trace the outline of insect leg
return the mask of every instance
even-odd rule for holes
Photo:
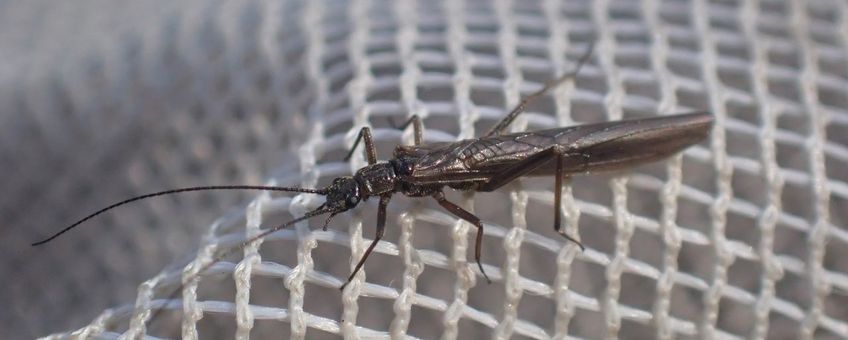
[[[375,238],[373,240],[362,257],[357,264],[347,280],[339,289],[342,290],[349,284],[356,274],[360,271],[369,255],[370,255],[376,245],[383,236],[386,222],[386,214],[387,206],[391,197],[390,195],[384,195],[380,197],[378,209],[376,232]]]
[[[557,164],[555,179],[554,226],[555,231],[570,241],[575,242],[583,251],[586,248],[581,243],[561,230],[561,216],[560,216],[562,188],[562,179],[564,175],[564,162],[566,154],[558,147],[554,146],[537,153],[495,175],[486,183],[481,186],[477,191],[493,191],[512,181],[521,176],[528,174],[549,162],[553,156]]]
[[[414,139],[414,145],[417,146],[423,144],[423,125],[421,120],[418,115],[412,115],[409,119],[402,124],[398,125],[389,117],[390,122],[394,128],[401,130],[405,130],[411,123],[413,127]]]
[[[583,65],[588,60],[592,53],[593,49],[593,44],[590,43],[586,51],[580,58],[575,68],[571,71],[555,79],[546,82],[544,86],[538,90],[523,98],[516,107],[515,107],[496,125],[487,132],[483,137],[488,137],[502,134],[518,115],[524,111],[529,103],[544,95],[550,90],[575,77],[578,73]]]
[[[555,195],[554,208],[555,212],[554,219],[554,230],[559,234],[578,245],[581,249],[581,251],[585,251],[585,248],[581,242],[568,235],[565,231],[561,229],[561,210],[562,188],[564,173],[564,156],[559,152],[556,157],[557,165],[555,179]]]
[[[373,143],[371,132],[369,127],[363,127],[360,131],[353,145],[344,159],[344,161],[349,161],[360,142],[360,141],[364,140],[367,158],[369,165],[377,162],[376,155],[376,149]]]
[[[439,192],[433,195],[433,196],[441,206],[456,216],[468,222],[473,224],[477,227],[477,231],[475,245],[475,259],[481,272],[486,279],[488,283],[492,282],[484,270],[481,261],[481,250],[483,231],[483,225],[480,219],[472,213],[453,203],[446,200],[443,192]]]

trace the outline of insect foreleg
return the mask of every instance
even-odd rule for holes
[[[414,141],[414,145],[417,146],[423,144],[423,125],[421,120],[418,115],[413,115],[403,123],[398,125],[390,118],[390,122],[395,129],[404,130],[411,124],[413,127]]]
[[[360,142],[364,139],[365,145],[365,149],[367,158],[369,165],[373,164],[377,162],[376,149],[373,143],[371,132],[369,127],[363,127],[360,131],[357,137],[345,158],[344,159],[345,161],[349,161]]]
[[[491,283],[490,279],[484,270],[481,261],[481,250],[483,231],[483,225],[481,221],[478,217],[459,206],[451,202],[447,201],[442,192],[439,192],[433,195],[433,196],[441,206],[456,216],[468,222],[473,224],[478,228],[477,231],[475,245],[475,259],[481,272],[488,282]]]
[[[386,214],[387,206],[391,197],[390,195],[382,195],[379,200],[376,230],[376,234],[374,238],[364,254],[357,264],[347,280],[339,289],[342,290],[349,284],[354,277],[361,269],[376,245],[383,236],[386,222]]]

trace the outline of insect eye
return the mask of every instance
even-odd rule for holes
[[[353,206],[357,204],[359,200],[355,197],[353,196],[349,196],[348,198],[347,196],[346,202],[348,206]]]

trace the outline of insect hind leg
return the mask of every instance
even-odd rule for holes
[[[591,57],[594,45],[590,43],[586,51],[579,59],[575,68],[571,71],[555,79],[546,82],[544,86],[538,90],[525,97],[500,121],[486,133],[483,137],[487,137],[503,134],[517,116],[524,112],[524,111],[529,104],[561,84],[576,77],[582,67],[588,60]]]
[[[564,162],[565,158],[562,153],[557,153],[556,158],[557,163],[555,179],[555,191],[554,208],[555,212],[554,219],[554,230],[559,234],[568,240],[578,245],[581,249],[581,251],[585,251],[584,245],[578,240],[570,236],[561,228],[562,224],[561,222],[562,218],[561,210],[562,190],[564,174]]]
[[[562,183],[565,175],[564,166],[566,152],[560,146],[553,146],[530,156],[524,160],[507,168],[494,176],[486,183],[479,187],[478,191],[493,191],[511,182],[517,178],[530,173],[550,162],[552,158],[556,163],[554,213],[554,230],[559,234],[578,245],[582,250],[586,250],[582,243],[576,239],[568,235],[562,230],[561,211]]]

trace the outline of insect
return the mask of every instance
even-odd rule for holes
[[[99,214],[125,204],[147,198],[183,192],[210,190],[264,190],[318,194],[327,197],[324,203],[300,217],[264,231],[216,257],[213,263],[239,249],[276,231],[313,217],[328,214],[323,226],[324,231],[334,216],[353,208],[363,201],[373,198],[379,199],[376,226],[376,235],[341,289],[354,278],[384,234],[387,207],[392,196],[398,194],[414,197],[430,197],[451,214],[476,226],[475,260],[483,276],[491,282],[481,263],[481,246],[484,227],[480,219],[472,213],[446,199],[443,190],[447,188],[468,191],[492,192],[522,176],[554,176],[554,230],[583,249],[582,244],[561,229],[560,205],[563,178],[572,174],[617,170],[665,158],[703,140],[710,132],[713,121],[712,114],[703,112],[630,120],[614,121],[528,132],[505,133],[507,128],[529,103],[566,81],[572,79],[591,56],[591,45],[579,60],[574,70],[545,84],[542,88],[522,99],[518,105],[482,137],[449,143],[423,143],[423,124],[418,116],[413,116],[398,128],[405,129],[411,125],[413,129],[414,145],[396,147],[392,160],[378,162],[371,131],[367,126],[361,129],[345,159],[349,159],[363,142],[368,164],[350,176],[336,177],[329,186],[317,189],[273,186],[208,186],[177,189],[153,193],[132,198],[113,204],[94,213],[34,245],[44,244]],[[209,268],[210,264],[200,269],[199,274]]]

